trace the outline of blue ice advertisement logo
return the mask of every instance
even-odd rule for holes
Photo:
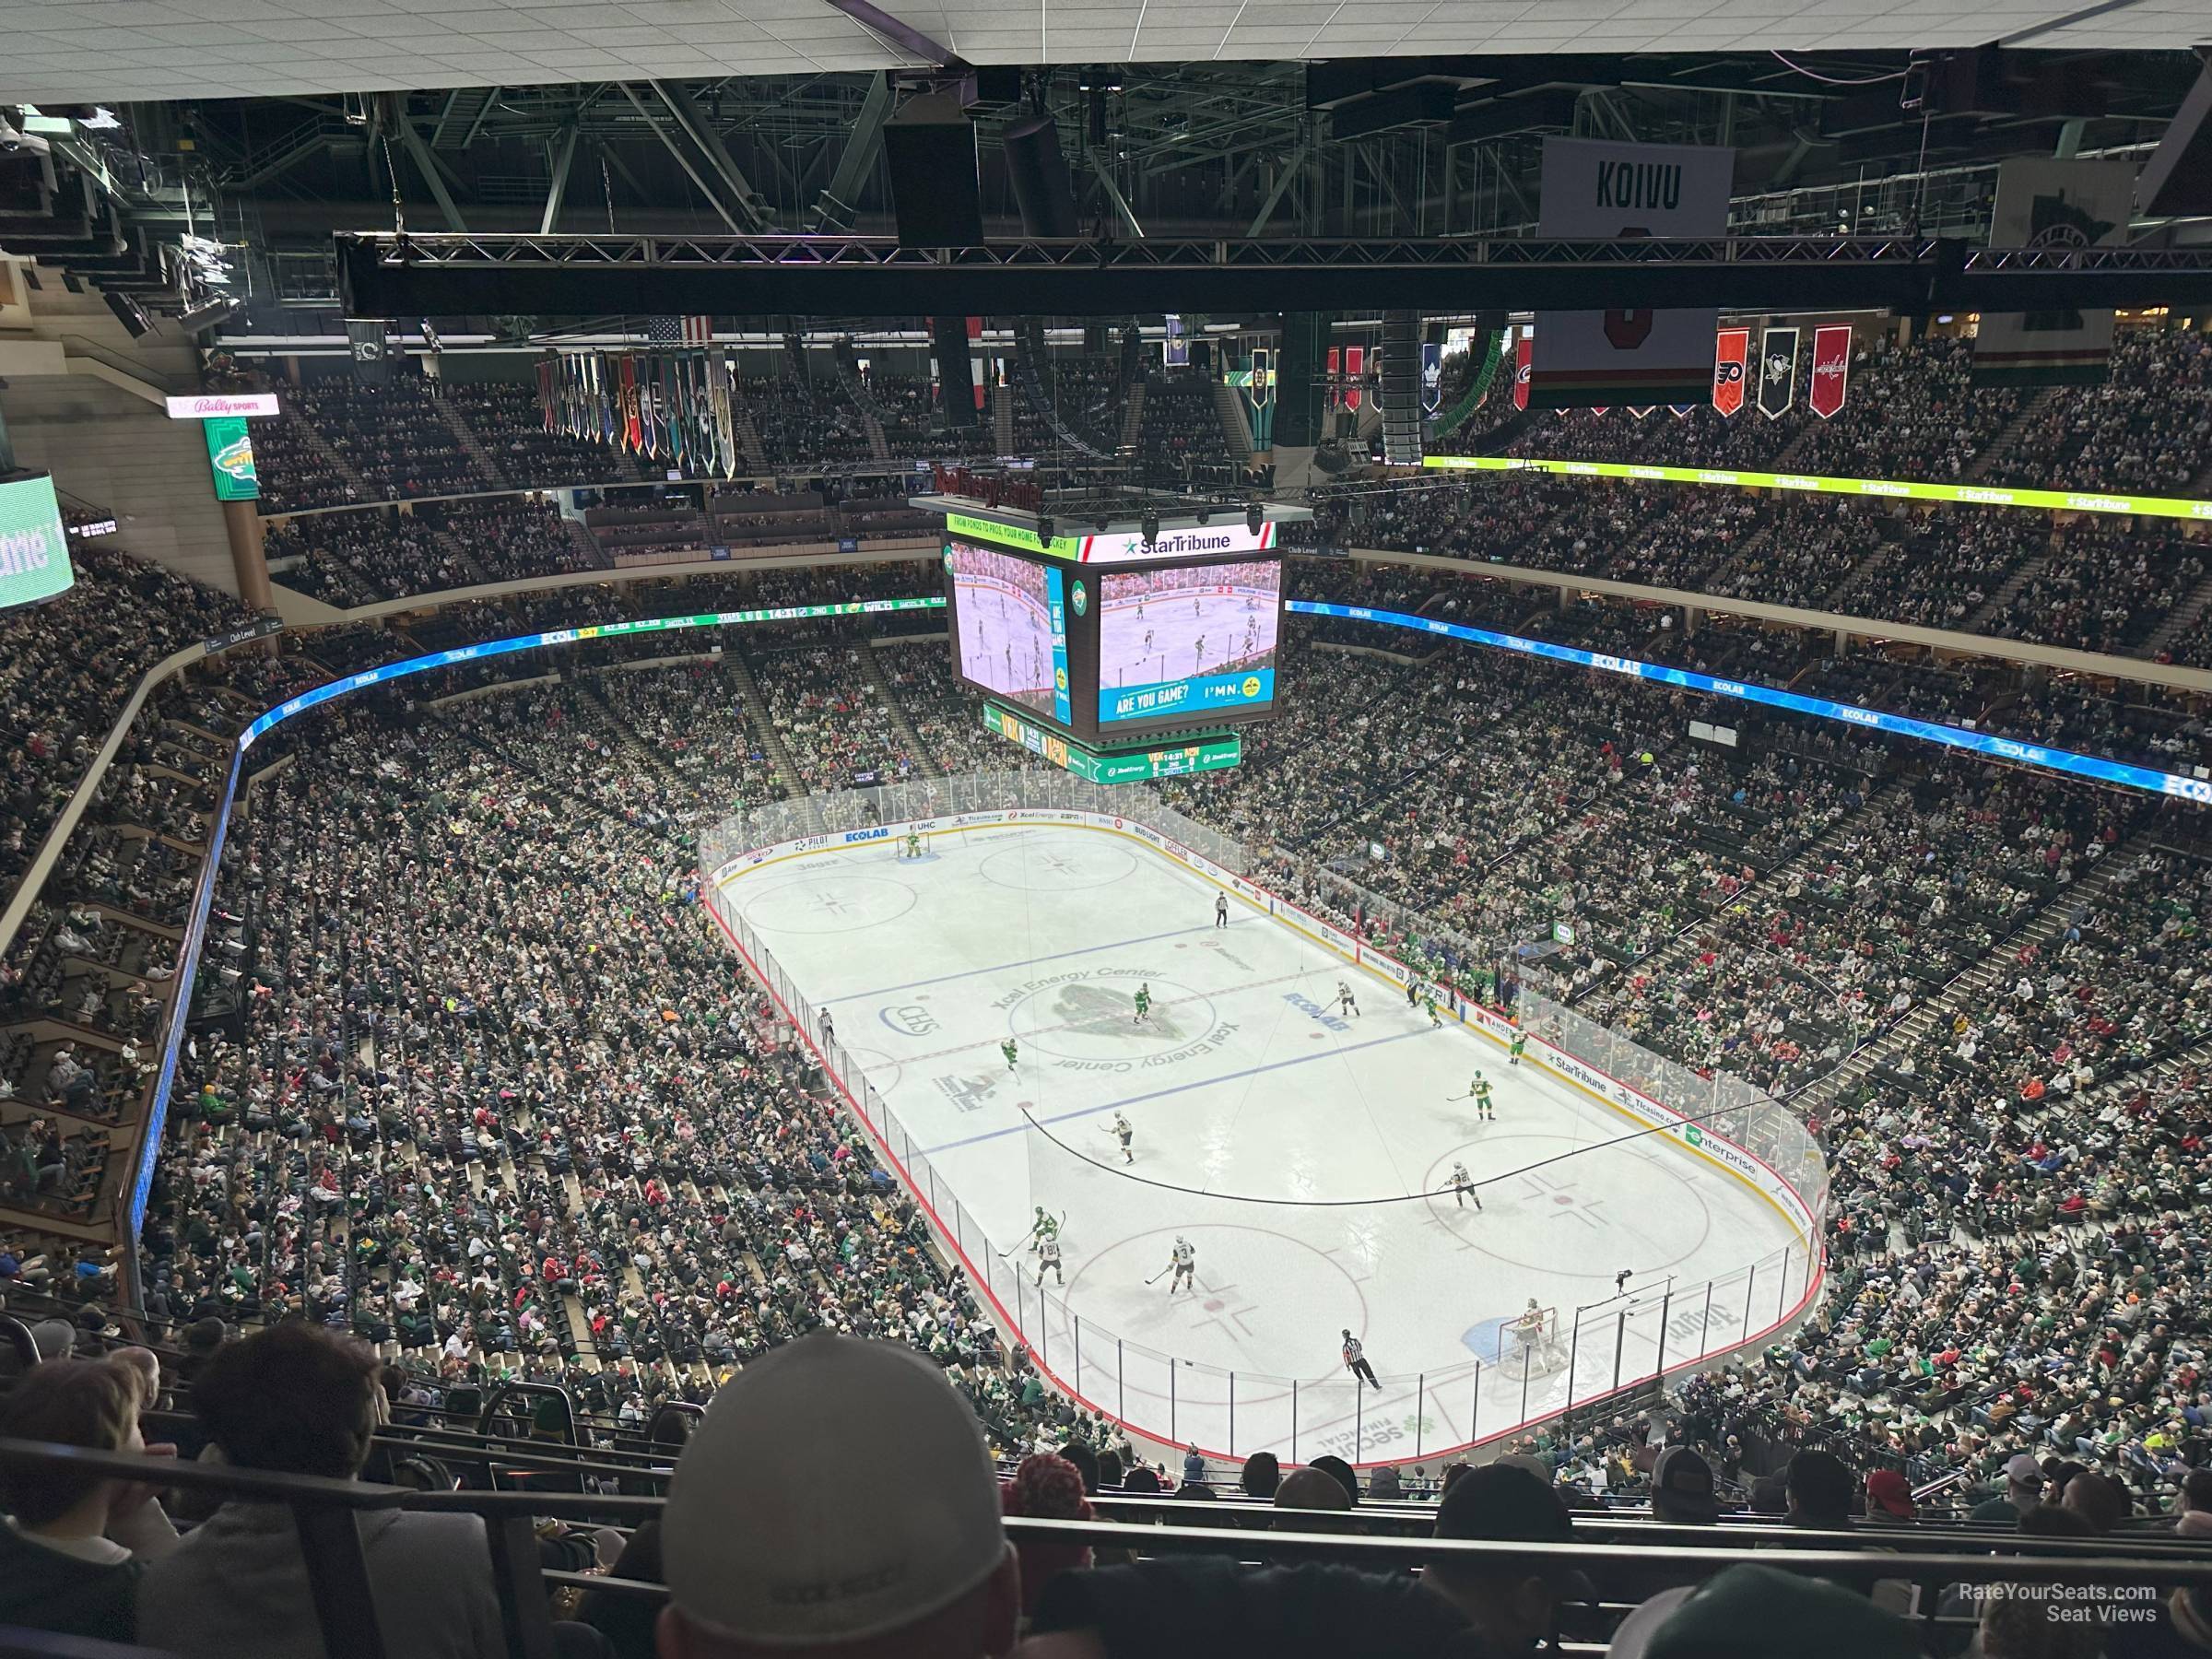
[[[1274,699],[1275,669],[1256,668],[1234,672],[1192,677],[1160,682],[1100,688],[1099,716],[1100,724],[1215,712],[1268,703]]]
[[[1053,714],[1058,723],[1065,726],[1072,724],[1072,714],[1063,574],[1058,568],[1048,567],[1045,571],[1050,629],[1053,665]]]

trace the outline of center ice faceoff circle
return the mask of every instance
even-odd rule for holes
[[[1220,1027],[1213,1001],[1195,989],[1140,965],[1066,970],[999,997],[1016,1040],[1043,1054],[1079,1065],[1126,1071],[1160,1065],[1206,1051]],[[1135,997],[1142,986],[1151,1000],[1142,1018],[1138,1018]]]

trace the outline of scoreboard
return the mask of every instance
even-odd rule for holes
[[[1108,751],[1099,750],[1050,731],[997,704],[986,700],[982,714],[984,728],[1088,782],[1105,784],[1147,781],[1233,768],[1241,762],[1241,738],[1237,731],[1191,735],[1176,740]]]
[[[1051,535],[1050,524],[1018,524],[969,512],[948,511],[943,554],[955,672],[1009,715],[1096,752],[1249,723],[1275,712],[1283,597],[1283,560],[1275,547],[1275,522],[1143,526],[1075,536]]]

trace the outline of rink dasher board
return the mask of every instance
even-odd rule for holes
[[[1053,808],[1009,808],[920,818],[853,830],[823,832],[763,845],[723,861],[707,877],[718,894],[737,877],[777,863],[876,843],[893,844],[911,834],[925,838],[992,828],[1078,828],[1135,840],[1403,993],[1417,977],[1403,962],[1132,818]],[[1529,1032],[1524,1058],[1644,1128],[1657,1130],[1679,1152],[1704,1159],[1750,1188],[1780,1214],[1801,1246],[1810,1241],[1815,1228],[1809,1207],[1793,1185],[1756,1154]],[[1502,1049],[1520,1030],[1492,1011],[1446,993],[1438,1008]]]

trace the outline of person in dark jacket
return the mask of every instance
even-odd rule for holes
[[[149,1488],[56,1466],[0,1465],[0,1623],[118,1642],[135,1641],[134,1595],[147,1560],[175,1549],[179,1538]],[[41,1441],[108,1452],[169,1451],[146,1447],[137,1418],[150,1396],[151,1367],[134,1364],[120,1354],[102,1360],[61,1359],[34,1367],[0,1402],[0,1437]]]

